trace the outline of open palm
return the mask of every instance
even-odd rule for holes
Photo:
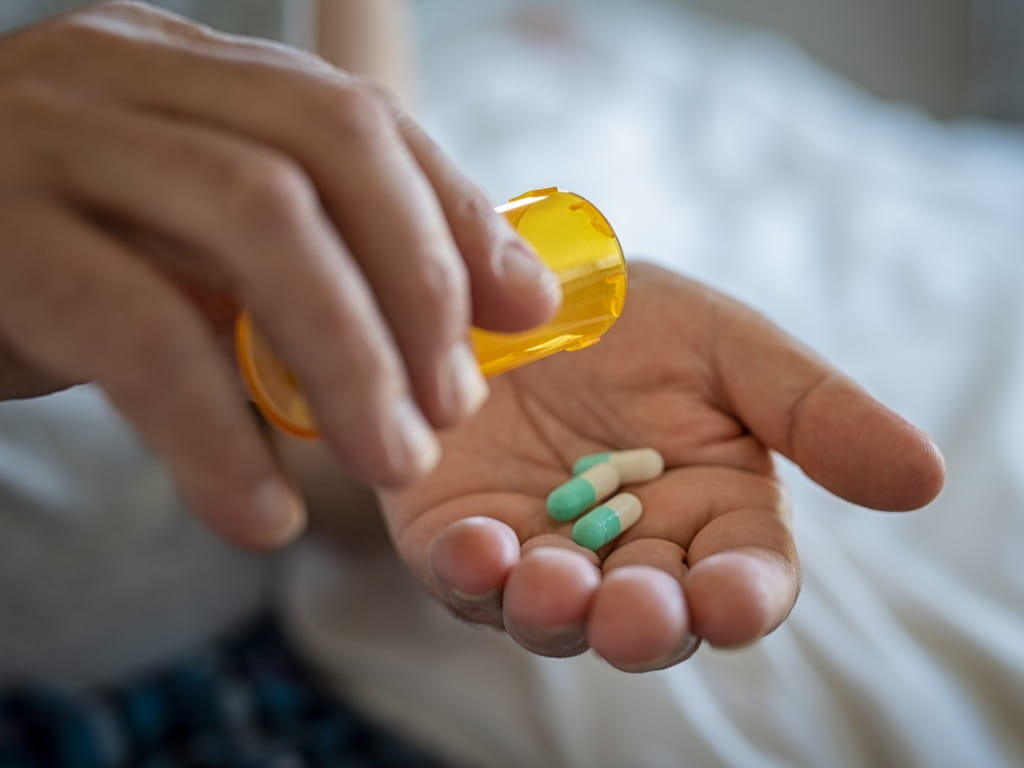
[[[754,312],[700,284],[645,264],[631,266],[629,296],[624,315],[601,343],[586,350],[556,356],[492,380],[492,398],[472,421],[444,436],[444,460],[430,477],[407,490],[382,495],[386,521],[401,555],[430,591],[466,620],[504,627],[521,645],[544,655],[570,656],[590,647],[620,669],[639,671],[669,666],[691,655],[699,637],[719,647],[750,643],[776,627],[790,612],[799,587],[799,569],[785,495],[773,470],[772,451],[786,455],[822,486],[855,503],[879,509],[908,510],[929,502],[943,485],[943,462],[930,440]],[[569,524],[553,521],[545,511],[546,494],[568,478],[573,460],[584,453],[651,446],[667,460],[663,477],[629,489],[644,502],[644,515],[634,527],[596,554],[572,543]]]

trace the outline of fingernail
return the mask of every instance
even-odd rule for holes
[[[492,590],[482,594],[472,594],[452,589],[450,593],[450,603],[453,610],[463,619],[476,623],[500,624],[502,612],[502,589]]]
[[[407,398],[401,398],[393,405],[393,433],[391,458],[393,469],[402,474],[408,473],[418,476],[428,473],[436,466],[440,458],[440,446],[438,440],[413,401]]]
[[[502,593],[502,589],[495,589],[479,594],[468,593],[461,590],[451,589],[450,594],[453,599],[461,604],[472,605],[476,606],[495,603],[499,601]]]
[[[260,527],[261,533],[258,538],[268,546],[282,545],[294,539],[304,529],[306,521],[306,512],[301,499],[295,491],[279,480],[273,478],[264,482],[255,492],[252,513],[254,520]]]
[[[702,641],[700,637],[693,635],[689,635],[686,641],[680,646],[659,658],[642,664],[626,665],[616,665],[619,670],[630,673],[640,673],[665,669],[680,663],[691,657],[699,648]]]
[[[513,290],[540,290],[560,299],[561,295],[561,287],[557,277],[541,261],[534,251],[519,239],[508,242],[503,248],[501,262],[503,277]]]
[[[450,384],[451,402],[447,404],[449,412],[460,417],[474,413],[482,406],[488,395],[488,387],[482,375],[477,360],[466,343],[458,343],[449,352],[447,371]]]
[[[525,648],[540,655],[561,658],[574,656],[584,652],[588,647],[583,626],[578,624],[542,627],[536,626],[527,628],[521,627],[517,628],[506,625],[506,631],[515,641]]]

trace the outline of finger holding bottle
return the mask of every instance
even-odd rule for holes
[[[0,39],[0,113],[2,120],[0,219],[7,222],[8,246],[0,256],[5,286],[0,335],[6,363],[0,396],[32,396],[86,380],[98,383],[171,466],[197,511],[230,537],[248,544],[265,545],[301,528],[301,513],[250,420],[233,371],[216,349],[223,323],[208,306],[246,308],[303,383],[326,441],[358,477],[375,485],[401,486],[430,471],[440,453],[433,429],[456,424],[478,408],[487,392],[465,341],[478,305],[473,296],[506,292],[483,319],[506,330],[541,322],[558,304],[550,275],[469,182],[379,91],[304,54],[226,36],[136,3],[106,3]],[[274,486],[287,524],[242,513],[259,489]],[[509,249],[526,269],[508,270]],[[149,348],[143,366],[137,357],[144,339]]]

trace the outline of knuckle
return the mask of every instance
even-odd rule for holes
[[[350,341],[349,352],[352,365],[351,370],[342,374],[343,381],[336,382],[338,387],[347,387],[351,394],[353,403],[362,402],[363,407],[356,405],[355,409],[370,420],[383,418],[382,411],[397,393],[405,389],[406,384],[397,353],[388,345],[373,345],[362,339]]]
[[[319,118],[329,120],[333,131],[342,141],[361,142],[375,138],[387,121],[386,109],[376,90],[360,80],[353,78],[340,83],[318,83],[314,89],[313,104]]]
[[[133,12],[143,12],[146,8],[146,4],[132,0],[104,0],[93,7],[94,11],[98,12],[119,14],[130,11]]]
[[[220,37],[211,28],[194,20],[164,8],[157,7],[149,3],[136,0],[108,0],[79,13],[86,15],[90,15],[106,24],[116,24],[115,30],[126,24],[153,30],[157,30],[165,35],[201,40]]]
[[[458,326],[468,322],[468,282],[464,270],[459,264],[440,259],[435,259],[425,264],[418,281],[416,299],[422,310],[435,324],[443,327],[446,332],[457,333],[466,330]]]
[[[102,18],[109,17],[116,19],[140,19],[157,18],[167,13],[159,11],[147,3],[136,0],[105,0],[75,14],[69,14],[69,18],[82,17]]]
[[[480,189],[466,179],[459,179],[457,193],[452,204],[454,215],[459,219],[464,221],[471,220],[480,220],[489,221],[496,217],[493,208]]]
[[[105,57],[118,48],[132,48],[153,42],[152,32],[156,30],[167,33],[169,21],[198,27],[198,25],[145,3],[128,0],[108,0],[96,5],[52,18],[45,25],[46,34],[39,36],[38,44],[49,50],[56,62],[66,60],[66,50],[92,51]]]
[[[392,91],[381,85],[370,81],[358,80],[359,87],[365,91],[367,96],[375,101],[377,107],[384,110],[389,114],[399,116],[404,114],[397,98]]]
[[[333,300],[319,301],[311,297],[311,303],[305,308],[306,332],[316,338],[331,339],[336,353],[320,367],[320,390],[338,395],[331,400],[342,410],[346,410],[343,406],[354,403],[354,415],[361,414],[369,418],[376,414],[375,405],[386,403],[406,388],[403,369],[397,351],[384,326],[373,314],[372,305],[358,300],[340,301]]]
[[[408,387],[404,372],[396,351],[388,345],[376,346],[359,339],[350,343],[345,355],[348,365],[334,374],[334,380],[326,382],[328,390],[335,394],[336,414],[345,423],[336,425],[343,431],[347,428],[375,429],[389,419],[391,405]]]
[[[297,163],[283,156],[263,152],[259,155],[231,160],[223,170],[221,183],[225,209],[245,226],[264,231],[291,231],[300,226],[303,219],[318,205],[316,192],[310,179]]]
[[[513,235],[513,230],[508,226],[503,217],[496,214],[487,198],[474,184],[463,178],[449,178],[448,184],[455,188],[451,204],[451,218],[460,228],[460,234],[465,238],[467,247],[473,252],[496,258],[498,249]]]
[[[41,23],[12,34],[0,53],[0,73],[5,79],[18,77],[29,71],[40,73],[60,71],[62,62],[67,59],[67,51],[79,51],[86,47],[90,38],[97,29],[99,19],[92,18],[89,12],[79,12],[55,16]]]
[[[69,59],[67,51],[76,51],[81,58],[93,57],[97,60],[115,57],[139,47],[140,41],[126,26],[123,21],[90,10],[58,17],[49,22],[40,34],[31,35],[26,43],[29,48],[25,53],[27,57],[36,61],[44,62],[43,71],[60,77],[75,73],[71,71],[77,59]]]
[[[453,172],[446,180],[450,192],[447,196],[447,206],[452,227],[456,232],[466,266],[476,277],[498,271],[503,248],[511,240],[517,237],[514,231],[504,218],[495,212],[485,195],[471,182]]]
[[[49,22],[48,27],[52,38],[51,42],[55,47],[68,46],[86,47],[91,45],[106,46],[121,36],[114,25],[106,4],[85,10],[56,17]]]

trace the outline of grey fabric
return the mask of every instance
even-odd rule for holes
[[[257,612],[263,604],[269,564],[264,558],[232,549],[209,532],[186,511],[164,467],[140,445],[132,432],[94,388],[82,387],[46,398],[0,403],[0,685],[31,681],[71,687],[114,680],[191,649]]]
[[[974,10],[974,74],[971,106],[977,114],[1004,120],[1024,121],[1024,4],[1017,0],[976,0]]]

